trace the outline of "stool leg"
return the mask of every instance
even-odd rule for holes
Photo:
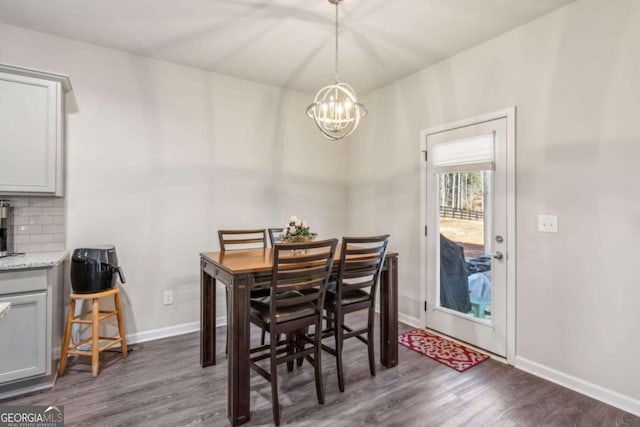
[[[60,361],[59,372],[59,376],[63,375],[66,368],[67,360],[67,354],[69,346],[72,326],[75,313],[75,305],[76,301],[73,299],[71,299],[65,328],[65,332]]]
[[[99,302],[98,298],[93,298],[92,307],[92,369],[93,377],[97,377],[99,372]]]
[[[128,354],[128,350],[127,348],[125,327],[123,317],[122,307],[119,292],[114,295],[114,296],[117,313],[117,318],[119,333],[121,340],[121,350],[123,358],[126,358]]]

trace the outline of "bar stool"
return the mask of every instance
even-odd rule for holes
[[[127,358],[127,350],[125,329],[119,292],[119,286],[103,291],[83,294],[71,293],[69,310],[67,318],[59,371],[59,375],[63,375],[66,367],[67,359],[68,355],[92,356],[92,369],[93,377],[97,377],[99,372],[99,353],[109,348],[118,343],[121,343],[121,350],[123,358]],[[87,324],[92,325],[92,335],[69,347],[72,323]],[[119,333],[119,337],[107,337],[99,336],[99,322],[114,316],[118,317],[117,318]],[[99,298],[114,296],[115,310],[111,311],[103,311],[99,309]],[[92,309],[75,316],[75,312],[76,300],[92,300]],[[80,346],[89,342],[93,343],[89,352],[76,349]],[[108,341],[109,342],[100,348],[100,340]]]

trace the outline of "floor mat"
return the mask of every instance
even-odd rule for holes
[[[467,370],[490,358],[488,355],[481,353],[450,340],[422,329],[415,329],[399,335],[399,343],[411,349],[460,372]]]

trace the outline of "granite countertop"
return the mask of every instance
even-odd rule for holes
[[[51,267],[56,265],[63,261],[69,253],[65,251],[57,251],[55,252],[29,253],[22,255],[14,255],[7,257],[0,258],[0,271],[35,268]]]

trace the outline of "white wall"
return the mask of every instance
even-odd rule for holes
[[[280,226],[293,214],[306,219],[322,237],[341,235],[346,228],[346,146],[324,141],[304,112],[311,96],[135,55],[128,54],[0,24],[0,62],[68,74],[75,90],[68,99],[67,158],[67,249],[108,242],[114,244],[128,280],[125,286],[126,322],[130,334],[199,321],[199,252],[218,249],[216,229]],[[174,305],[162,306],[164,289],[174,289]],[[219,292],[219,316],[224,316],[224,295]]]
[[[419,272],[420,261],[420,151],[419,131],[428,127],[517,105],[517,356],[523,366],[593,393],[639,414],[640,410],[640,339],[640,283],[638,279],[638,243],[640,239],[640,198],[638,194],[640,147],[640,4],[637,0],[580,1],[375,92],[364,100],[371,114],[350,145],[349,234],[391,232],[393,249],[400,251],[400,312],[418,319],[421,310]],[[551,212],[559,216],[559,234],[548,234],[536,232],[536,215]]]

